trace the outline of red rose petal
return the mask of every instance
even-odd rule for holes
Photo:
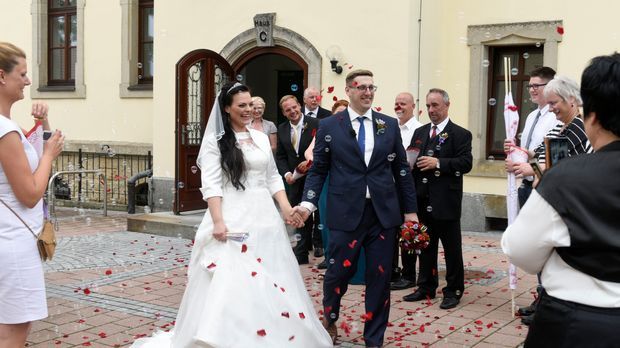
[[[422,332],[426,331],[425,330],[425,326],[423,325],[422,325],[419,327],[419,331]]]
[[[373,314],[372,312],[368,312],[361,316],[361,317],[363,321],[363,322],[367,322],[372,320],[373,316]]]
[[[473,322],[478,325],[482,325],[484,323],[480,320],[477,320]]]
[[[345,334],[349,335],[351,332],[351,327],[347,322],[343,321],[342,321],[340,325],[340,327],[345,333]]]
[[[251,271],[251,276],[254,277],[257,275],[257,272],[253,271],[252,273]]]
[[[564,28],[562,26],[558,26],[556,29],[557,33],[561,35],[565,34],[564,33]]]
[[[86,295],[88,295],[92,292],[87,288],[85,288],[84,290],[83,288],[83,293]]]
[[[340,295],[341,292],[340,287],[336,287],[334,290],[334,292],[339,295]]]
[[[343,262],[343,266],[346,268],[350,267],[351,266],[351,262],[347,259],[346,258]]]
[[[109,275],[108,276],[112,274],[112,270],[109,269],[105,271],[105,275]]]
[[[101,332],[97,335],[102,338],[106,338],[107,336],[108,335],[104,332]]]
[[[375,109],[378,113],[379,112],[382,110],[382,107],[375,107]]]
[[[89,342],[85,342],[80,345],[82,346],[91,346],[91,343]]]
[[[334,90],[334,86],[329,86],[327,89],[327,93],[332,93]]]
[[[257,262],[261,263],[262,261],[262,259],[261,258],[257,258]]]
[[[208,269],[212,269],[212,268],[216,267],[216,264],[212,262],[212,263],[207,266]]]
[[[280,290],[283,292],[285,292],[285,289],[282,287],[280,287]]]
[[[293,335],[289,337],[289,341],[293,341],[295,337],[294,335]]]
[[[281,316],[288,318],[290,318],[290,316],[289,312],[283,312],[282,311]]]
[[[380,265],[379,264],[378,269],[380,273],[384,273],[384,269],[382,265]]]
[[[302,312],[300,312],[299,315],[300,319],[305,319],[305,314]]]
[[[385,236],[382,234],[380,234],[379,237],[381,240],[385,240]]]
[[[357,243],[357,240],[353,240],[352,242],[348,243],[348,246],[352,249],[354,248]]]
[[[247,250],[247,245],[245,244],[243,244],[241,250],[242,253],[245,253]]]
[[[257,331],[257,335],[258,335],[262,337],[266,336],[267,333],[266,332],[264,329],[261,329]]]
[[[327,306],[323,309],[325,310],[325,314],[330,313],[331,313],[332,307],[333,306]]]
[[[334,102],[337,101],[338,101],[338,100],[337,96],[333,96],[333,98],[332,98]]]

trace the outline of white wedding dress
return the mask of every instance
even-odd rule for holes
[[[221,172],[219,150],[214,139],[205,144],[208,151],[201,161],[203,191],[203,197],[222,196],[223,217],[229,232],[249,232],[249,238],[243,242],[229,240],[223,244],[212,237],[212,220],[209,212],[206,213],[196,235],[188,272],[188,284],[177,316],[175,329],[168,333],[160,332],[149,338],[137,340],[132,347],[150,348],[171,347],[177,348],[194,347],[270,347],[332,347],[331,339],[319,320],[303,282],[296,259],[292,251],[285,226],[271,196],[284,187],[276,169],[268,138],[259,132],[250,129],[250,133],[237,133],[237,138],[245,158],[246,174],[243,180],[245,191],[236,191]]]

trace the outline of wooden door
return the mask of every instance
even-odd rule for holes
[[[173,209],[174,213],[178,214],[182,212],[207,208],[206,202],[202,200],[200,170],[196,163],[202,140],[210,112],[217,93],[225,83],[234,76],[233,70],[228,62],[215,52],[204,49],[199,49],[191,52],[184,56],[176,65],[176,76],[177,80],[176,93],[176,117],[175,132],[176,136],[175,167],[175,189]]]

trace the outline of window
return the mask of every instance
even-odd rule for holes
[[[121,82],[119,85],[119,93],[121,98],[152,98],[154,66],[154,0],[120,0],[122,12],[121,33]]]
[[[32,0],[32,37],[33,41],[32,52],[32,83],[31,96],[38,99],[53,98],[86,98],[86,87],[84,83],[84,14],[85,0]]]
[[[48,85],[69,85],[73,86],[75,83],[75,72],[77,37],[77,21],[76,0],[49,0],[48,15]]]
[[[543,66],[543,47],[530,46],[491,47],[489,51],[489,65],[488,90],[489,100],[487,104],[487,135],[486,154],[487,158],[502,159],[506,156],[503,151],[503,141],[506,137],[504,121],[504,100],[505,94],[504,57],[510,58],[511,64],[511,86],[514,103],[518,108],[520,119],[518,138],[523,127],[527,115],[537,107],[530,99],[526,85],[529,81],[529,72],[536,68]]]
[[[139,24],[138,47],[139,52],[138,71],[138,84],[143,84],[152,85],[153,81],[153,69],[154,71],[153,60],[154,18],[154,13],[153,0],[140,0],[139,9]]]

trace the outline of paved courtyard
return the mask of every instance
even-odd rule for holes
[[[45,264],[49,317],[34,324],[28,339],[28,347],[126,347],[137,338],[150,335],[153,331],[173,329],[177,309],[184,292],[187,266],[192,242],[188,239],[165,237],[126,231],[126,214],[113,212],[107,217],[101,216],[101,211],[86,211],[79,209],[64,208],[59,210],[60,222],[59,243],[55,260]],[[401,300],[411,289],[392,292],[392,305],[385,343],[385,347],[519,347],[527,334],[527,327],[520,324],[519,318],[512,318],[507,277],[508,264],[499,247],[500,233],[473,233],[465,232],[463,236],[466,285],[464,296],[457,308],[448,311],[439,309],[440,297],[425,302],[409,303]],[[340,338],[340,347],[363,347],[362,322],[364,290],[362,286],[350,286],[342,302]],[[301,270],[308,290],[318,312],[322,295],[321,272],[313,266],[302,266]],[[533,298],[536,277],[520,273],[519,287],[515,294],[517,305],[528,305]],[[440,267],[440,280],[443,275],[443,263]],[[321,260],[313,259],[314,264]]]

